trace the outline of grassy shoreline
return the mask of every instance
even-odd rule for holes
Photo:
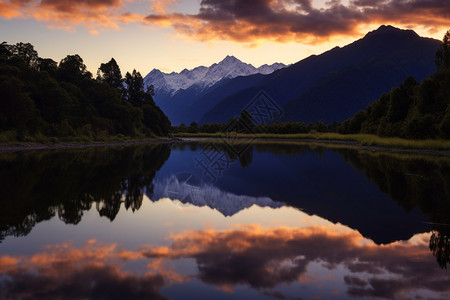
[[[429,150],[450,150],[450,140],[439,140],[435,139],[421,140],[413,140],[391,137],[380,137],[375,135],[365,134],[351,134],[325,133],[311,132],[313,133],[289,134],[235,134],[231,137],[242,138],[268,140],[292,140],[315,141],[344,142],[348,142],[363,146],[376,146],[388,148],[412,149]],[[180,138],[221,138],[225,137],[225,133],[183,133],[174,135]]]
[[[438,155],[443,156],[450,156],[450,140],[409,140],[398,138],[389,138],[366,134],[353,134],[321,133],[314,132],[305,134],[235,134],[226,136],[222,133],[216,133],[212,134],[208,133],[191,133],[175,134],[176,139],[171,139],[158,137],[154,138],[117,138],[106,140],[93,140],[89,141],[85,140],[77,141],[72,140],[44,141],[36,142],[28,141],[22,142],[18,141],[14,142],[0,143],[0,152],[9,151],[38,150],[43,149],[66,149],[96,147],[123,146],[145,144],[190,142],[207,142],[211,140],[226,138],[249,139],[253,143],[290,143],[325,144],[343,147],[352,147],[364,150],[387,152],[417,153]]]

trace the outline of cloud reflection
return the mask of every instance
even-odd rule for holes
[[[335,225],[300,228],[262,228],[256,224],[247,227],[225,230],[208,229],[195,231],[189,230],[170,237],[172,243],[168,246],[148,246],[135,250],[119,250],[115,244],[105,245],[90,240],[86,246],[79,248],[70,243],[47,247],[44,252],[27,257],[0,256],[1,289],[0,296],[36,299],[99,297],[110,298],[142,298],[165,299],[159,292],[162,287],[177,283],[189,284],[189,279],[196,278],[221,290],[231,292],[238,285],[248,286],[272,297],[284,298],[283,293],[275,288],[299,282],[305,285],[318,283],[320,275],[310,273],[309,268],[312,264],[321,266],[323,274],[345,269],[341,286],[350,296],[366,298],[375,297],[393,299],[426,295],[444,299],[450,294],[449,274],[437,266],[428,248],[429,234],[416,235],[411,240],[382,245],[378,245],[364,238],[356,231],[348,229],[336,229]],[[165,266],[184,259],[194,259],[199,273],[186,275],[178,271],[170,270]],[[142,261],[146,271],[141,275],[126,266],[129,261]]]
[[[371,241],[365,240],[357,231],[335,232],[332,227],[284,228],[264,229],[256,225],[245,229],[220,231],[211,230],[191,231],[172,237],[174,241],[171,247],[145,250],[141,253],[148,258],[163,257],[170,259],[192,258],[196,260],[199,272],[198,277],[204,282],[218,286],[248,285],[262,291],[270,290],[281,284],[291,284],[308,275],[308,264],[318,263],[328,270],[336,270],[339,265],[349,271],[345,279],[349,295],[363,297],[399,298],[422,289],[439,294],[450,292],[449,282],[450,276],[438,268],[428,248],[429,234],[418,235],[406,242],[397,242],[387,245],[377,245]]]
[[[47,247],[46,252],[41,253],[28,257],[13,258],[8,256],[0,257],[0,274],[4,274],[0,279],[0,298],[5,299],[167,299],[159,293],[161,287],[167,284],[167,280],[161,275],[145,274],[141,276],[122,270],[120,261],[126,259],[121,252],[116,250],[116,245],[102,245],[90,240],[85,247],[77,248],[71,243],[51,246]]]

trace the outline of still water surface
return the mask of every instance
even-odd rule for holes
[[[371,153],[347,149],[288,144],[255,144],[238,156],[224,148],[192,143],[57,151],[29,151],[0,154],[0,299],[365,299],[450,299],[450,274],[447,269],[450,258],[449,226],[450,220],[450,159],[422,156]]]

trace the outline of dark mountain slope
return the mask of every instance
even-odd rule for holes
[[[387,91],[405,78],[405,74],[414,76],[418,80],[425,78],[435,71],[434,62],[435,53],[439,45],[439,41],[420,37],[414,31],[397,29],[391,26],[383,26],[375,31],[369,33],[363,38],[342,48],[337,47],[318,56],[311,56],[291,66],[268,75],[258,84],[234,94],[224,99],[201,118],[200,123],[224,122],[230,118],[237,116],[246,105],[259,91],[264,90],[271,96],[273,100],[284,107],[286,112],[284,120],[317,121],[321,119],[328,121],[336,120],[341,121],[351,116],[357,111],[362,109],[379,97],[380,93]]]
[[[261,74],[254,74],[256,75],[243,76],[232,79],[225,79],[204,92],[200,95],[197,100],[184,110],[179,112],[179,114],[174,117],[174,122],[179,123],[183,122],[186,124],[190,124],[191,122],[199,120],[202,116],[219,103],[223,99],[242,90],[246,89],[259,83],[265,76]]]

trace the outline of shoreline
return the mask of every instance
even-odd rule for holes
[[[128,141],[106,142],[92,142],[72,143],[68,142],[45,144],[47,143],[21,143],[6,145],[0,144],[0,153],[9,152],[14,152],[38,150],[53,150],[80,149],[102,147],[114,147],[140,145],[163,144],[170,144],[196,142],[221,141],[223,139],[211,137],[180,137],[182,140],[163,139]],[[372,145],[364,145],[359,142],[351,140],[343,140],[300,138],[296,139],[292,138],[258,138],[251,139],[251,143],[297,143],[308,144],[333,145],[346,146],[366,151],[377,152],[415,154],[422,154],[436,156],[450,157],[450,150],[423,149],[413,148],[404,148],[392,146],[392,147]]]
[[[340,145],[358,148],[358,149],[366,151],[377,152],[393,153],[416,154],[423,154],[437,156],[443,156],[450,157],[450,151],[446,150],[426,149],[403,148],[372,145],[364,145],[358,142],[354,141],[336,140],[332,140],[298,139],[293,141],[301,143],[311,143],[335,145]],[[282,141],[276,139],[273,141]]]
[[[314,144],[319,144],[325,146],[330,145],[346,146],[350,148],[354,148],[366,151],[375,152],[395,153],[406,154],[422,154],[435,156],[450,157],[450,150],[425,149],[415,148],[408,148],[392,147],[372,145],[364,145],[356,141],[348,140],[313,139],[306,138],[304,139],[268,138],[257,138],[251,140],[251,143],[271,143],[269,142],[279,143],[279,142],[288,144],[289,143]],[[197,142],[218,141],[223,140],[219,138],[197,137],[189,137],[183,142]]]

